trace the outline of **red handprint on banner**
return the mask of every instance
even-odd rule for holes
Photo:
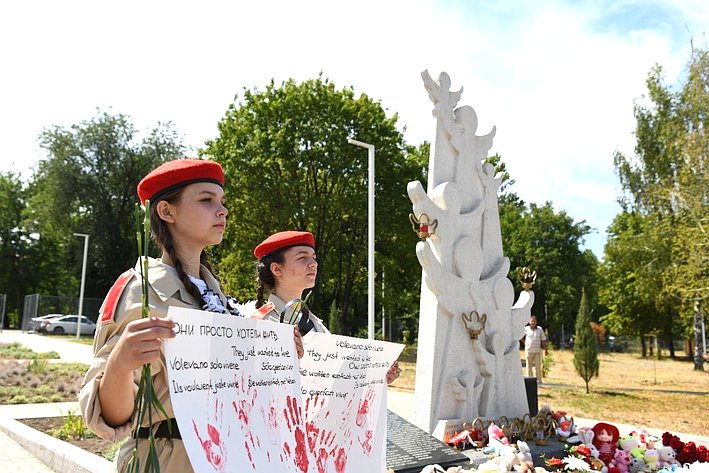
[[[295,442],[294,451],[294,463],[297,468],[304,473],[308,472],[309,459],[308,459],[305,435],[302,422],[301,410],[297,403],[297,399],[287,396],[286,401],[287,407],[282,410],[284,414],[289,431],[294,433]],[[286,442],[284,445],[284,454],[287,454],[285,458],[290,458],[290,446]]]
[[[237,395],[240,399],[237,401],[232,401],[232,405],[239,421],[242,431],[246,437],[244,444],[246,452],[253,469],[256,469],[253,452],[261,447],[259,436],[254,436],[249,425],[252,411],[256,401],[257,395],[257,391],[248,386],[248,381],[245,381],[242,375],[240,386],[237,390]]]
[[[226,459],[226,453],[222,445],[221,434],[217,427],[206,421],[206,428],[207,434],[205,439],[202,438],[196,423],[193,418],[192,422],[194,431],[201,446],[205,454],[205,458],[209,464],[213,466],[216,471],[221,472],[225,471]],[[215,421],[221,425],[222,412],[222,405],[216,399],[214,414]]]
[[[360,402],[357,412],[356,423],[357,427],[361,427],[365,425],[365,423],[369,424],[369,420],[371,408],[375,395],[373,388],[369,387],[366,394]]]

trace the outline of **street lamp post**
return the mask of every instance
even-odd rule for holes
[[[80,337],[81,322],[83,313],[83,305],[85,284],[86,266],[87,262],[88,246],[89,235],[87,234],[75,233],[72,235],[84,238],[84,243],[83,258],[81,280],[78,312],[77,329],[76,338],[79,339]]]
[[[368,150],[368,339],[374,339],[374,294],[374,221],[375,212],[374,201],[374,169],[375,147],[374,145],[352,139],[348,139],[348,143]]]

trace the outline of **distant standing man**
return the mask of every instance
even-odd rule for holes
[[[532,367],[536,372],[536,376],[538,385],[542,385],[542,352],[546,353],[546,345],[547,341],[543,329],[537,325],[537,320],[535,315],[530,316],[529,324],[525,328],[525,348],[527,371],[527,376],[532,378]]]

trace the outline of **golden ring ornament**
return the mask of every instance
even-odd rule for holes
[[[424,213],[422,213],[417,217],[412,213],[409,214],[409,219],[412,225],[413,230],[422,241],[434,234],[437,226],[437,218],[430,222],[428,215]]]

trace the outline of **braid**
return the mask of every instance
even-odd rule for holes
[[[174,265],[176,271],[180,280],[189,294],[193,297],[198,304],[201,309],[203,302],[202,295],[197,287],[192,282],[184,271],[183,266],[175,250],[172,237],[166,222],[157,215],[157,205],[151,205],[151,235],[154,240],[169,256]],[[180,189],[164,195],[160,200],[165,200],[171,203],[177,199],[182,189]],[[206,260],[206,255],[203,251],[200,257],[201,262],[211,271],[211,267]]]
[[[272,262],[282,264],[284,260],[284,251],[281,250],[264,257],[257,263],[257,281],[258,285],[257,292],[257,299],[256,308],[261,307],[264,303],[264,290],[273,291],[276,285],[275,278],[270,268]]]
[[[217,279],[213,269],[207,257],[205,250],[202,250],[201,254],[200,255],[200,264],[205,267],[214,278]],[[204,279],[205,279],[203,274],[202,273],[201,268],[200,270],[200,274],[203,280]]]
[[[188,275],[184,271],[183,266],[178,256],[175,251],[171,236],[165,240],[165,249],[168,253],[172,261],[180,279],[187,291],[197,302],[201,308],[203,304],[202,296],[199,290],[190,279]]]
[[[256,306],[255,306],[257,309],[263,306],[265,301],[264,300],[264,287],[263,285],[260,281],[259,284],[257,288],[257,297]]]

